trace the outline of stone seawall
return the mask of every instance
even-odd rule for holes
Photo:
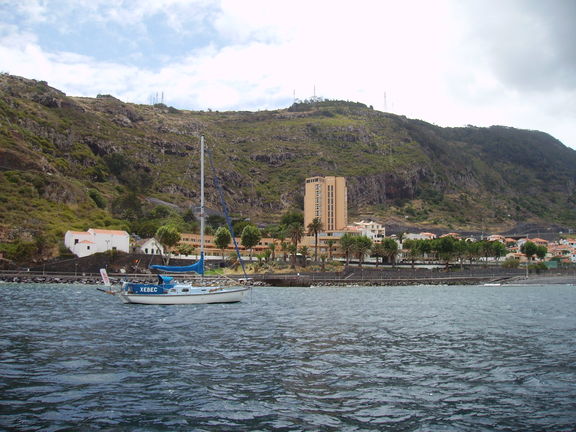
[[[528,277],[517,275],[483,276],[437,277],[390,278],[319,278],[297,275],[250,275],[250,285],[287,287],[308,286],[397,286],[422,285],[480,285],[489,283],[508,284],[576,284],[576,277],[559,274],[532,275]],[[2,272],[0,276],[0,283],[71,284],[104,285],[100,275],[93,274],[85,275],[56,274],[46,275],[29,272]],[[110,275],[111,285],[119,285],[124,281],[128,281],[140,283],[156,283],[155,275],[146,274],[134,275]],[[221,285],[235,285],[240,283],[237,278],[206,277],[202,280],[207,284],[217,283]],[[178,275],[175,280],[181,282],[198,282],[199,278],[194,278]]]

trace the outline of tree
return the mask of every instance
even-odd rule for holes
[[[245,227],[251,225],[252,225],[249,221],[243,220],[238,220],[233,222],[232,227],[233,233],[237,234],[238,233],[242,233]]]
[[[253,247],[257,245],[261,239],[261,235],[260,231],[256,226],[252,225],[246,225],[242,231],[241,238],[241,245],[250,250],[249,257],[251,262],[252,256],[252,251]]]
[[[287,247],[287,250],[288,252],[291,256],[291,267],[293,270],[296,266],[296,260],[297,248],[294,243],[290,243]]]
[[[143,238],[149,238],[154,237],[156,232],[161,225],[160,221],[154,220],[146,220],[142,221],[136,221],[131,224],[131,231],[136,234]]]
[[[194,246],[191,245],[187,243],[179,243],[177,247],[177,252],[181,255],[191,255],[194,251],[195,250]]]
[[[280,243],[282,254],[283,252],[283,261],[286,262],[287,262],[287,256],[289,252],[289,243],[285,242],[287,241],[283,241]]]
[[[366,236],[362,235],[363,236],[356,236],[354,239],[352,249],[355,254],[356,254],[359,261],[359,266],[361,269],[364,260],[364,256],[369,252],[372,246],[372,240]]]
[[[320,253],[321,267],[321,271],[323,272],[325,271],[325,267],[327,256],[326,254],[322,253],[321,255]]]
[[[483,241],[478,242],[479,253],[484,257],[486,264],[488,261],[488,257],[492,255],[493,251],[492,243],[486,240],[481,240]]]
[[[186,223],[197,223],[197,220],[192,209],[188,209],[183,213],[182,218]]]
[[[335,245],[336,241],[335,239],[330,239],[326,241],[326,242],[328,249],[328,258],[331,262],[332,258],[333,246]]]
[[[481,242],[472,242],[467,244],[466,253],[466,258],[469,262],[471,266],[473,262],[473,261],[481,256],[480,243]]]
[[[465,240],[456,240],[454,243],[454,255],[458,260],[459,261],[461,270],[463,269],[464,265],[464,261],[467,255],[467,247],[469,243]]]
[[[307,246],[301,246],[298,252],[302,255],[303,259],[303,267],[306,267],[307,262],[307,258],[309,254],[309,250]]]
[[[304,232],[303,225],[299,223],[292,223],[288,228],[288,233],[291,239],[293,244],[297,247],[304,234]]]
[[[137,195],[134,191],[130,191],[121,195],[112,202],[111,210],[113,215],[118,218],[133,221],[139,220],[142,216],[142,207],[139,199]]]
[[[304,217],[302,213],[297,211],[290,211],[281,216],[281,225],[287,227],[294,224],[304,225]]]
[[[384,254],[393,265],[395,265],[395,258],[398,252],[398,243],[394,240],[391,238],[385,238],[382,242],[382,246]]]
[[[163,205],[159,205],[155,207],[149,212],[149,217],[153,219],[164,219],[168,217],[173,213],[171,209],[168,207]]]
[[[417,257],[418,257],[420,253],[419,247],[419,240],[412,239],[408,239],[403,242],[404,251],[405,249],[407,252],[406,256],[411,260],[411,268],[414,269],[415,265],[415,261]]]
[[[538,249],[537,245],[531,241],[527,241],[521,246],[520,251],[527,257],[528,263],[531,261],[532,256],[536,254]]]
[[[276,245],[277,246],[275,242],[273,242],[268,245],[268,249],[270,250],[271,258],[272,261],[275,261],[276,259],[275,253],[276,249]]]
[[[372,248],[372,252],[371,250],[372,255],[376,257],[376,265],[377,267],[379,262],[378,259],[382,257],[382,262],[385,255],[386,257],[386,252],[382,243],[375,243]]]
[[[164,258],[165,264],[169,264],[171,253],[171,248],[177,245],[181,241],[181,236],[177,228],[173,225],[169,224],[169,225],[160,226],[156,232],[154,237],[158,243],[162,245],[165,253]]]
[[[418,247],[419,253],[423,258],[427,258],[428,256],[432,251],[432,240],[418,240]]]
[[[349,262],[350,254],[351,254],[353,250],[354,240],[354,236],[348,233],[345,233],[340,239],[340,246],[345,255],[345,260],[346,258],[345,265],[345,266],[347,270],[349,266]]]
[[[314,235],[315,241],[315,253],[314,258],[315,262],[317,262],[318,254],[318,236],[319,232],[323,231],[324,228],[320,218],[316,217],[308,224],[307,228],[308,230],[308,234]]]
[[[223,216],[217,215],[211,215],[206,218],[206,222],[207,226],[211,227],[212,229],[217,231],[219,227],[227,225],[226,224],[226,220]]]
[[[505,256],[507,252],[506,246],[502,243],[498,241],[496,241],[492,243],[492,252],[494,257],[498,260],[503,256]]]
[[[447,236],[437,239],[433,240],[432,248],[436,253],[439,259],[445,262],[446,269],[449,269],[449,264],[451,260],[456,252],[456,241],[453,237]]]
[[[31,261],[36,254],[38,249],[35,242],[18,239],[17,241],[4,245],[3,250],[5,253],[7,259],[12,260],[18,263],[25,263]]]
[[[228,246],[232,240],[231,235],[228,229],[224,226],[220,226],[215,233],[214,242],[217,248],[221,250],[222,258],[223,262],[225,258],[224,256],[225,250]]]
[[[537,246],[536,253],[535,253],[537,257],[541,260],[542,260],[546,257],[547,253],[547,248],[544,246]]]

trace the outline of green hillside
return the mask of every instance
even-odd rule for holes
[[[459,230],[483,230],[504,231],[525,222],[573,227],[576,221],[576,152],[543,132],[497,127],[442,128],[422,121],[376,111],[362,104],[339,101],[302,102],[283,110],[251,112],[196,112],[179,110],[160,104],[155,106],[128,104],[106,94],[93,98],[70,97],[42,82],[6,75],[0,76],[0,220],[2,242],[41,240],[48,254],[56,253],[52,247],[62,240],[65,230],[95,227],[121,228],[144,235],[153,229],[155,221],[173,217],[186,229],[194,229],[194,219],[187,210],[197,204],[199,176],[198,144],[200,133],[206,136],[233,215],[262,223],[276,222],[286,210],[302,208],[304,178],[316,175],[347,176],[351,217],[371,217],[382,222]],[[217,191],[211,183],[207,187],[208,207],[219,209]]]

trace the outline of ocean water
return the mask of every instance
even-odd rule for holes
[[[313,288],[256,288],[243,303],[220,305],[160,306],[126,305],[92,286],[1,284],[0,295],[0,430],[17,431],[372,431],[576,431],[576,287],[567,285],[533,286],[444,286]]]

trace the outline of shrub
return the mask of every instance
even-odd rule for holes
[[[98,190],[94,189],[90,189],[89,191],[89,195],[90,197],[94,202],[98,208],[104,209],[106,206],[106,202],[104,198],[101,195]]]
[[[513,268],[518,268],[519,266],[519,260],[511,257],[509,258],[508,258],[500,265],[504,268],[512,269]]]

